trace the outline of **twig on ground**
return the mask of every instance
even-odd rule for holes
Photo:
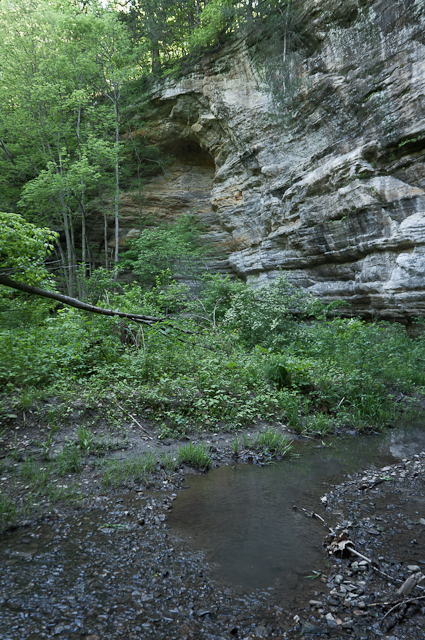
[[[308,511],[307,509],[303,508],[301,508],[308,516],[313,518],[317,518],[320,520],[321,520],[325,527],[327,527],[330,532],[333,533],[334,533],[332,529],[328,526],[326,522],[320,515],[313,511]]]
[[[377,567],[375,562],[359,552],[352,547],[347,545],[347,547],[350,551],[350,552],[364,560],[370,564],[370,565],[374,570],[393,582],[402,583],[402,581],[394,578],[388,574],[382,571]]]
[[[125,409],[117,402],[117,406],[125,413],[129,416],[131,417],[131,418],[148,437],[152,440],[154,439],[149,433],[137,420],[132,414]]]
[[[397,603],[384,615],[383,620],[393,611],[400,606],[414,602],[418,600],[420,600],[425,599],[425,596],[417,596],[419,597],[412,598],[405,600],[403,600]],[[383,607],[385,605],[387,605],[392,603],[382,603]]]

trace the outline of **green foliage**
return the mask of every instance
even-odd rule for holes
[[[145,229],[138,238],[128,241],[129,247],[120,263],[123,268],[130,269],[137,275],[141,282],[152,284],[160,274],[167,271],[173,276],[178,272],[190,270],[198,262],[200,257],[205,254],[205,248],[201,248],[199,240],[200,225],[195,215],[183,215],[174,223],[152,229]]]
[[[276,356],[269,359],[265,367],[265,373],[266,377],[269,381],[277,386],[277,388],[281,389],[284,387],[289,385],[290,381],[290,374],[286,364],[282,357]]]
[[[234,13],[231,0],[211,0],[206,5],[200,16],[199,24],[189,36],[189,45],[192,50],[203,50],[216,45],[222,40],[228,28]]]
[[[302,289],[298,288],[289,282],[285,274],[281,273],[270,285],[263,285],[255,289],[247,286],[232,296],[230,307],[225,315],[224,322],[229,329],[237,332],[239,337],[247,346],[262,345],[276,349],[300,339],[304,328],[299,321],[299,316],[315,316],[319,309],[317,301]]]
[[[32,224],[27,222],[18,214],[0,212],[0,273],[29,284],[37,284],[42,280],[46,281],[47,275],[43,262],[53,249],[53,244],[59,235],[48,228],[39,228]]]
[[[200,427],[205,430],[236,429],[262,421],[280,420],[296,432],[325,433],[344,426],[361,430],[377,429],[396,420],[401,405],[394,401],[395,394],[408,392],[425,385],[422,362],[425,357],[425,338],[410,339],[402,326],[329,317],[329,311],[280,275],[269,287],[252,288],[244,283],[206,274],[192,290],[173,282],[165,273],[149,292],[134,283],[116,290],[104,271],[92,291],[93,300],[116,309],[152,315],[174,308],[181,316],[172,320],[190,333],[178,334],[166,324],[142,328],[129,322],[82,313],[74,309],[61,309],[53,315],[42,311],[28,315],[23,300],[14,300],[16,319],[23,310],[20,320],[3,322],[0,332],[0,382],[8,391],[18,388],[14,410],[28,411],[38,395],[59,398],[54,407],[46,407],[44,415],[54,429],[64,418],[60,410],[62,397],[68,407],[77,398],[88,407],[95,407],[99,401],[113,408],[115,397],[132,411],[144,411],[160,437],[178,437]],[[81,427],[74,450],[66,450],[66,457],[71,459],[99,450],[87,427]]]

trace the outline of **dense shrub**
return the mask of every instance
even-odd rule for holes
[[[149,292],[136,285],[126,286],[119,292],[107,287],[96,292],[101,305],[146,314],[164,313],[164,307],[178,308],[178,315],[171,316],[171,323],[142,328],[130,322],[82,313],[72,309],[32,308],[24,297],[17,298],[9,309],[3,305],[0,333],[0,385],[23,390],[38,387],[40,393],[80,398],[89,406],[106,397],[120,397],[123,403],[129,399],[155,421],[160,435],[183,433],[196,425],[202,429],[234,428],[257,421],[281,419],[292,429],[325,432],[343,424],[360,428],[376,428],[394,421],[401,405],[393,397],[424,385],[425,338],[410,339],[402,326],[385,323],[370,324],[358,319],[327,319],[322,307],[313,299],[292,285],[281,275],[267,288],[253,289],[241,282],[215,276],[203,277],[196,292],[171,281],[166,273]]]

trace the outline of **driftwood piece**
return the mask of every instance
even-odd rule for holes
[[[416,587],[421,581],[425,579],[425,575],[420,571],[415,573],[414,573],[407,578],[403,583],[396,593],[397,597],[402,598],[409,595]]]

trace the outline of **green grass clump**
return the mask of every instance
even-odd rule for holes
[[[41,490],[45,488],[50,483],[54,468],[54,463],[45,463],[41,467],[39,462],[35,461],[31,455],[25,461],[22,468],[21,473],[22,478],[28,482],[29,482],[32,491]]]
[[[254,451],[263,453],[267,455],[279,456],[283,456],[289,452],[291,448],[291,440],[286,436],[272,429],[267,429],[263,432],[258,434],[252,439],[244,438],[244,445]]]
[[[208,447],[204,443],[197,444],[190,443],[179,447],[177,458],[178,464],[186,464],[200,470],[206,470],[210,468],[211,464],[211,459]]]
[[[15,501],[8,496],[2,492],[0,492],[0,531],[6,524],[6,526],[14,521],[16,517],[17,511],[17,507]]]
[[[84,426],[80,426],[78,430],[78,436],[77,443],[80,450],[88,453],[96,449],[97,445],[96,445],[94,436],[92,432],[88,428]]]
[[[78,473],[82,467],[85,459],[77,445],[69,443],[64,446],[62,451],[55,457],[55,472],[60,476],[73,473]]]
[[[117,459],[110,460],[105,463],[103,467],[103,473],[102,484],[107,488],[112,488],[122,486],[126,486],[132,483],[137,483],[144,482],[156,469],[158,461],[154,453],[145,454],[133,458]]]

